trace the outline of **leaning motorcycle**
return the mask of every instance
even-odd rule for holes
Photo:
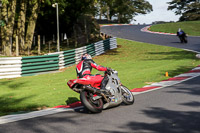
[[[103,93],[97,89],[100,89],[101,84],[95,84],[91,85],[88,81],[83,78],[71,80],[69,80],[67,84],[73,91],[80,93],[80,99],[82,104],[85,108],[93,113],[99,113],[103,111],[101,110],[108,108],[120,105],[122,103],[124,103],[126,105],[130,105],[134,103],[134,97],[131,91],[121,83],[119,77],[118,78],[118,73],[116,70],[110,69],[112,70],[107,71],[104,73],[104,77],[108,78],[108,80],[107,84],[105,88],[109,93],[107,94]],[[99,75],[97,76],[101,76],[103,75]]]

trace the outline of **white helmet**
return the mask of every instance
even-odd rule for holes
[[[91,55],[90,55],[86,53],[81,56],[81,60],[90,59],[92,59]]]

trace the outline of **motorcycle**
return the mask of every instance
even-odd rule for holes
[[[134,103],[134,97],[132,93],[128,88],[121,84],[120,80],[118,76],[118,72],[112,69],[108,71],[107,70],[104,74],[104,78],[108,78],[108,81],[105,88],[109,93],[107,94],[101,92],[103,91],[100,91],[101,83],[94,84],[90,84],[88,81],[83,78],[78,79],[70,80],[67,82],[68,86],[74,91],[78,93],[80,93],[80,99],[83,106],[88,110],[93,113],[98,113],[102,112],[103,109],[105,109],[116,106],[121,105],[119,104],[123,103],[126,105],[130,105]],[[97,76],[101,76],[103,75],[99,75]]]
[[[179,38],[182,44],[183,43],[187,43],[188,41],[187,40],[187,36],[185,35],[181,36],[179,36]]]
[[[183,43],[187,43],[188,42],[187,37],[187,35],[182,31],[178,32],[177,31],[177,36],[178,36],[182,44]]]

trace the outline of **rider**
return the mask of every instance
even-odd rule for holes
[[[91,82],[91,84],[97,83],[101,83],[101,89],[100,91],[104,93],[105,93],[109,92],[105,89],[105,87],[108,81],[108,79],[98,75],[91,75],[91,71],[93,67],[94,68],[100,71],[108,71],[111,69],[109,68],[108,68],[98,65],[93,61],[91,56],[88,54],[86,53],[82,55],[81,60],[76,67],[77,77],[79,78],[83,78]],[[99,91],[98,88],[97,91]]]
[[[177,36],[178,36],[182,44],[183,43],[185,42],[186,43],[188,42],[184,39],[186,36],[186,34],[180,27],[177,32]]]

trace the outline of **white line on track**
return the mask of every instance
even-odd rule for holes
[[[74,109],[82,108],[82,106],[74,108],[54,108],[46,109],[38,111],[35,111],[27,113],[22,114],[8,115],[0,117],[0,124],[4,124],[17,121],[28,119],[34,118],[47,115],[58,113],[69,111],[74,111]]]

